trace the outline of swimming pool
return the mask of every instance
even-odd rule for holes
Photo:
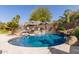
[[[54,46],[64,43],[66,40],[66,36],[62,34],[44,34],[46,35],[42,35],[28,36],[24,36],[17,38],[11,39],[9,42],[10,44],[18,46],[31,47],[45,47]]]

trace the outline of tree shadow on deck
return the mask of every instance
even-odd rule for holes
[[[58,49],[49,47],[48,49],[50,50],[51,54],[79,54],[79,46],[71,46],[70,48],[70,52],[68,53]]]
[[[69,54],[66,52],[62,51],[55,48],[53,48],[49,47],[48,49],[50,50],[51,54]]]
[[[71,46],[70,49],[70,53],[68,54],[79,54],[79,46]]]

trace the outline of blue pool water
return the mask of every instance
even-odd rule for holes
[[[58,45],[64,43],[66,40],[66,36],[61,34],[46,34],[44,35],[29,36],[21,36],[23,37],[13,39],[9,41],[9,43],[14,45],[28,47],[45,47]]]

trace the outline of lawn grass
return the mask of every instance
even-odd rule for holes
[[[7,34],[11,33],[11,32],[4,29],[5,30],[0,30],[0,34]]]

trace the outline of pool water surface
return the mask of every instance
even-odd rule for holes
[[[46,47],[59,45],[65,43],[66,39],[66,36],[62,34],[44,34],[46,35],[42,35],[28,36],[24,36],[10,40],[9,43],[13,45],[19,46],[30,47]]]

